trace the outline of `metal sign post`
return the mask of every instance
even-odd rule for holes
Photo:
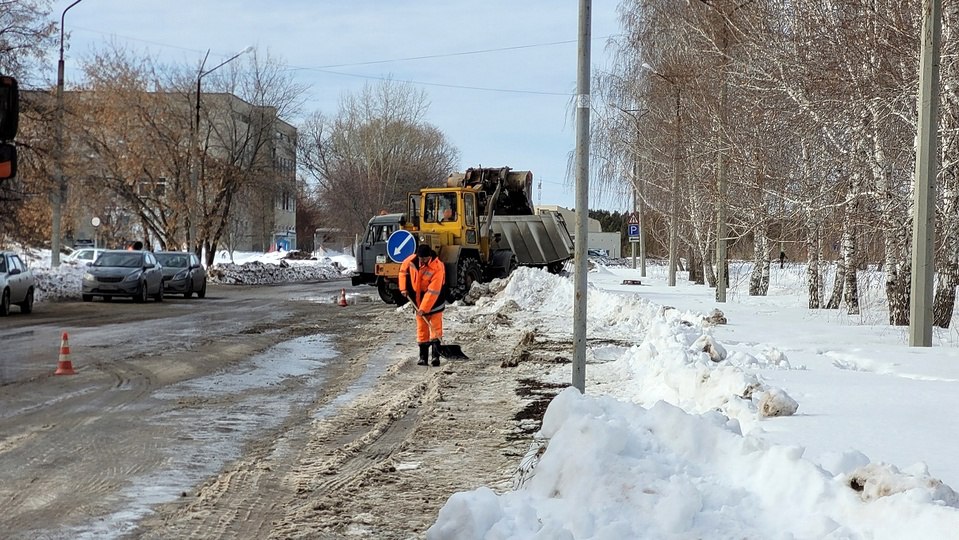
[[[96,256],[98,244],[98,228],[101,223],[100,218],[96,217],[92,217],[91,223],[94,228],[94,259]]]

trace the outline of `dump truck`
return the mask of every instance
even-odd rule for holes
[[[424,188],[409,194],[407,213],[380,214],[370,219],[366,232],[356,245],[357,270],[352,277],[353,286],[365,284],[375,286],[384,302],[402,305],[406,301],[398,289],[398,274],[401,261],[414,252],[418,244],[425,243],[433,248],[445,265],[447,278],[444,292],[448,301],[458,300],[466,294],[474,282],[485,282],[508,275],[519,266],[540,267],[557,274],[573,255],[573,242],[563,218],[559,212],[547,210],[535,212],[531,201],[532,175],[531,171],[515,171],[508,167],[493,168],[471,168],[463,172],[451,173],[443,187]]]

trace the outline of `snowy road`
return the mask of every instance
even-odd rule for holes
[[[0,376],[0,508],[0,526],[6,538],[116,538],[132,532],[155,505],[175,500],[242,455],[249,444],[291,424],[309,423],[305,406],[320,400],[333,401],[349,392],[357,393],[358,371],[339,361],[334,341],[338,333],[355,326],[355,315],[386,311],[384,305],[366,301],[343,310],[334,303],[342,281],[267,287],[213,287],[205,300],[176,300],[144,305],[121,301],[88,303],[72,302],[41,304],[32,316],[13,316],[0,320]],[[57,364],[60,334],[65,331],[70,334],[71,362],[78,373],[70,376],[52,376]]]
[[[143,305],[119,302],[49,304],[32,316],[0,319],[0,336],[21,359],[6,362],[9,382],[0,388],[0,530],[11,539],[330,538],[422,539],[451,494],[484,485],[508,490],[547,402],[560,388],[537,381],[547,365],[564,362],[569,339],[541,336],[533,342],[522,328],[511,328],[508,315],[472,320],[467,308],[451,306],[447,314],[450,340],[460,340],[471,361],[446,361],[438,368],[416,366],[412,313],[380,302],[369,287],[346,288],[349,307],[334,303],[342,282],[328,284],[212,288],[204,303],[179,300]],[[75,376],[53,376],[59,332],[69,330]]]
[[[151,300],[144,304],[138,304],[126,299],[85,303],[77,301],[37,303],[33,315],[22,315],[17,311],[0,321],[0,384],[25,381],[44,376],[56,369],[62,332],[67,332],[72,347],[71,360],[74,364],[84,365],[108,362],[112,359],[158,354],[174,348],[185,350],[213,336],[234,334],[276,320],[286,308],[281,306],[278,312],[277,302],[294,297],[329,302],[344,284],[341,280],[286,287],[248,287],[211,285],[206,299],[167,297],[161,304]]]

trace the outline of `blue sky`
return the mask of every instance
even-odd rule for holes
[[[67,85],[78,76],[77,63],[95,47],[110,41],[167,61],[196,66],[210,48],[209,67],[252,45],[282,60],[294,71],[296,81],[309,86],[305,111],[335,115],[339,97],[385,77],[411,83],[426,91],[431,105],[426,120],[440,128],[461,152],[461,166],[506,166],[534,171],[534,202],[572,207],[575,197],[571,179],[567,178],[567,162],[576,144],[571,100],[576,88],[578,13],[577,0],[488,0],[465,2],[427,0],[407,1],[207,0],[181,1],[84,0],[67,11],[65,27],[69,35],[65,59]],[[617,0],[592,0],[592,69],[607,69],[606,37],[618,33]],[[591,208],[625,209],[626,203],[590,194]],[[53,2],[53,14],[57,19],[72,0]],[[49,84],[55,84],[55,71],[50,73]]]

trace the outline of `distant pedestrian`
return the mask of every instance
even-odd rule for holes
[[[142,241],[135,241],[132,248],[134,250],[142,250],[144,245]]]
[[[784,263],[787,258],[785,251],[781,251],[780,256],[780,269],[784,268]]]

